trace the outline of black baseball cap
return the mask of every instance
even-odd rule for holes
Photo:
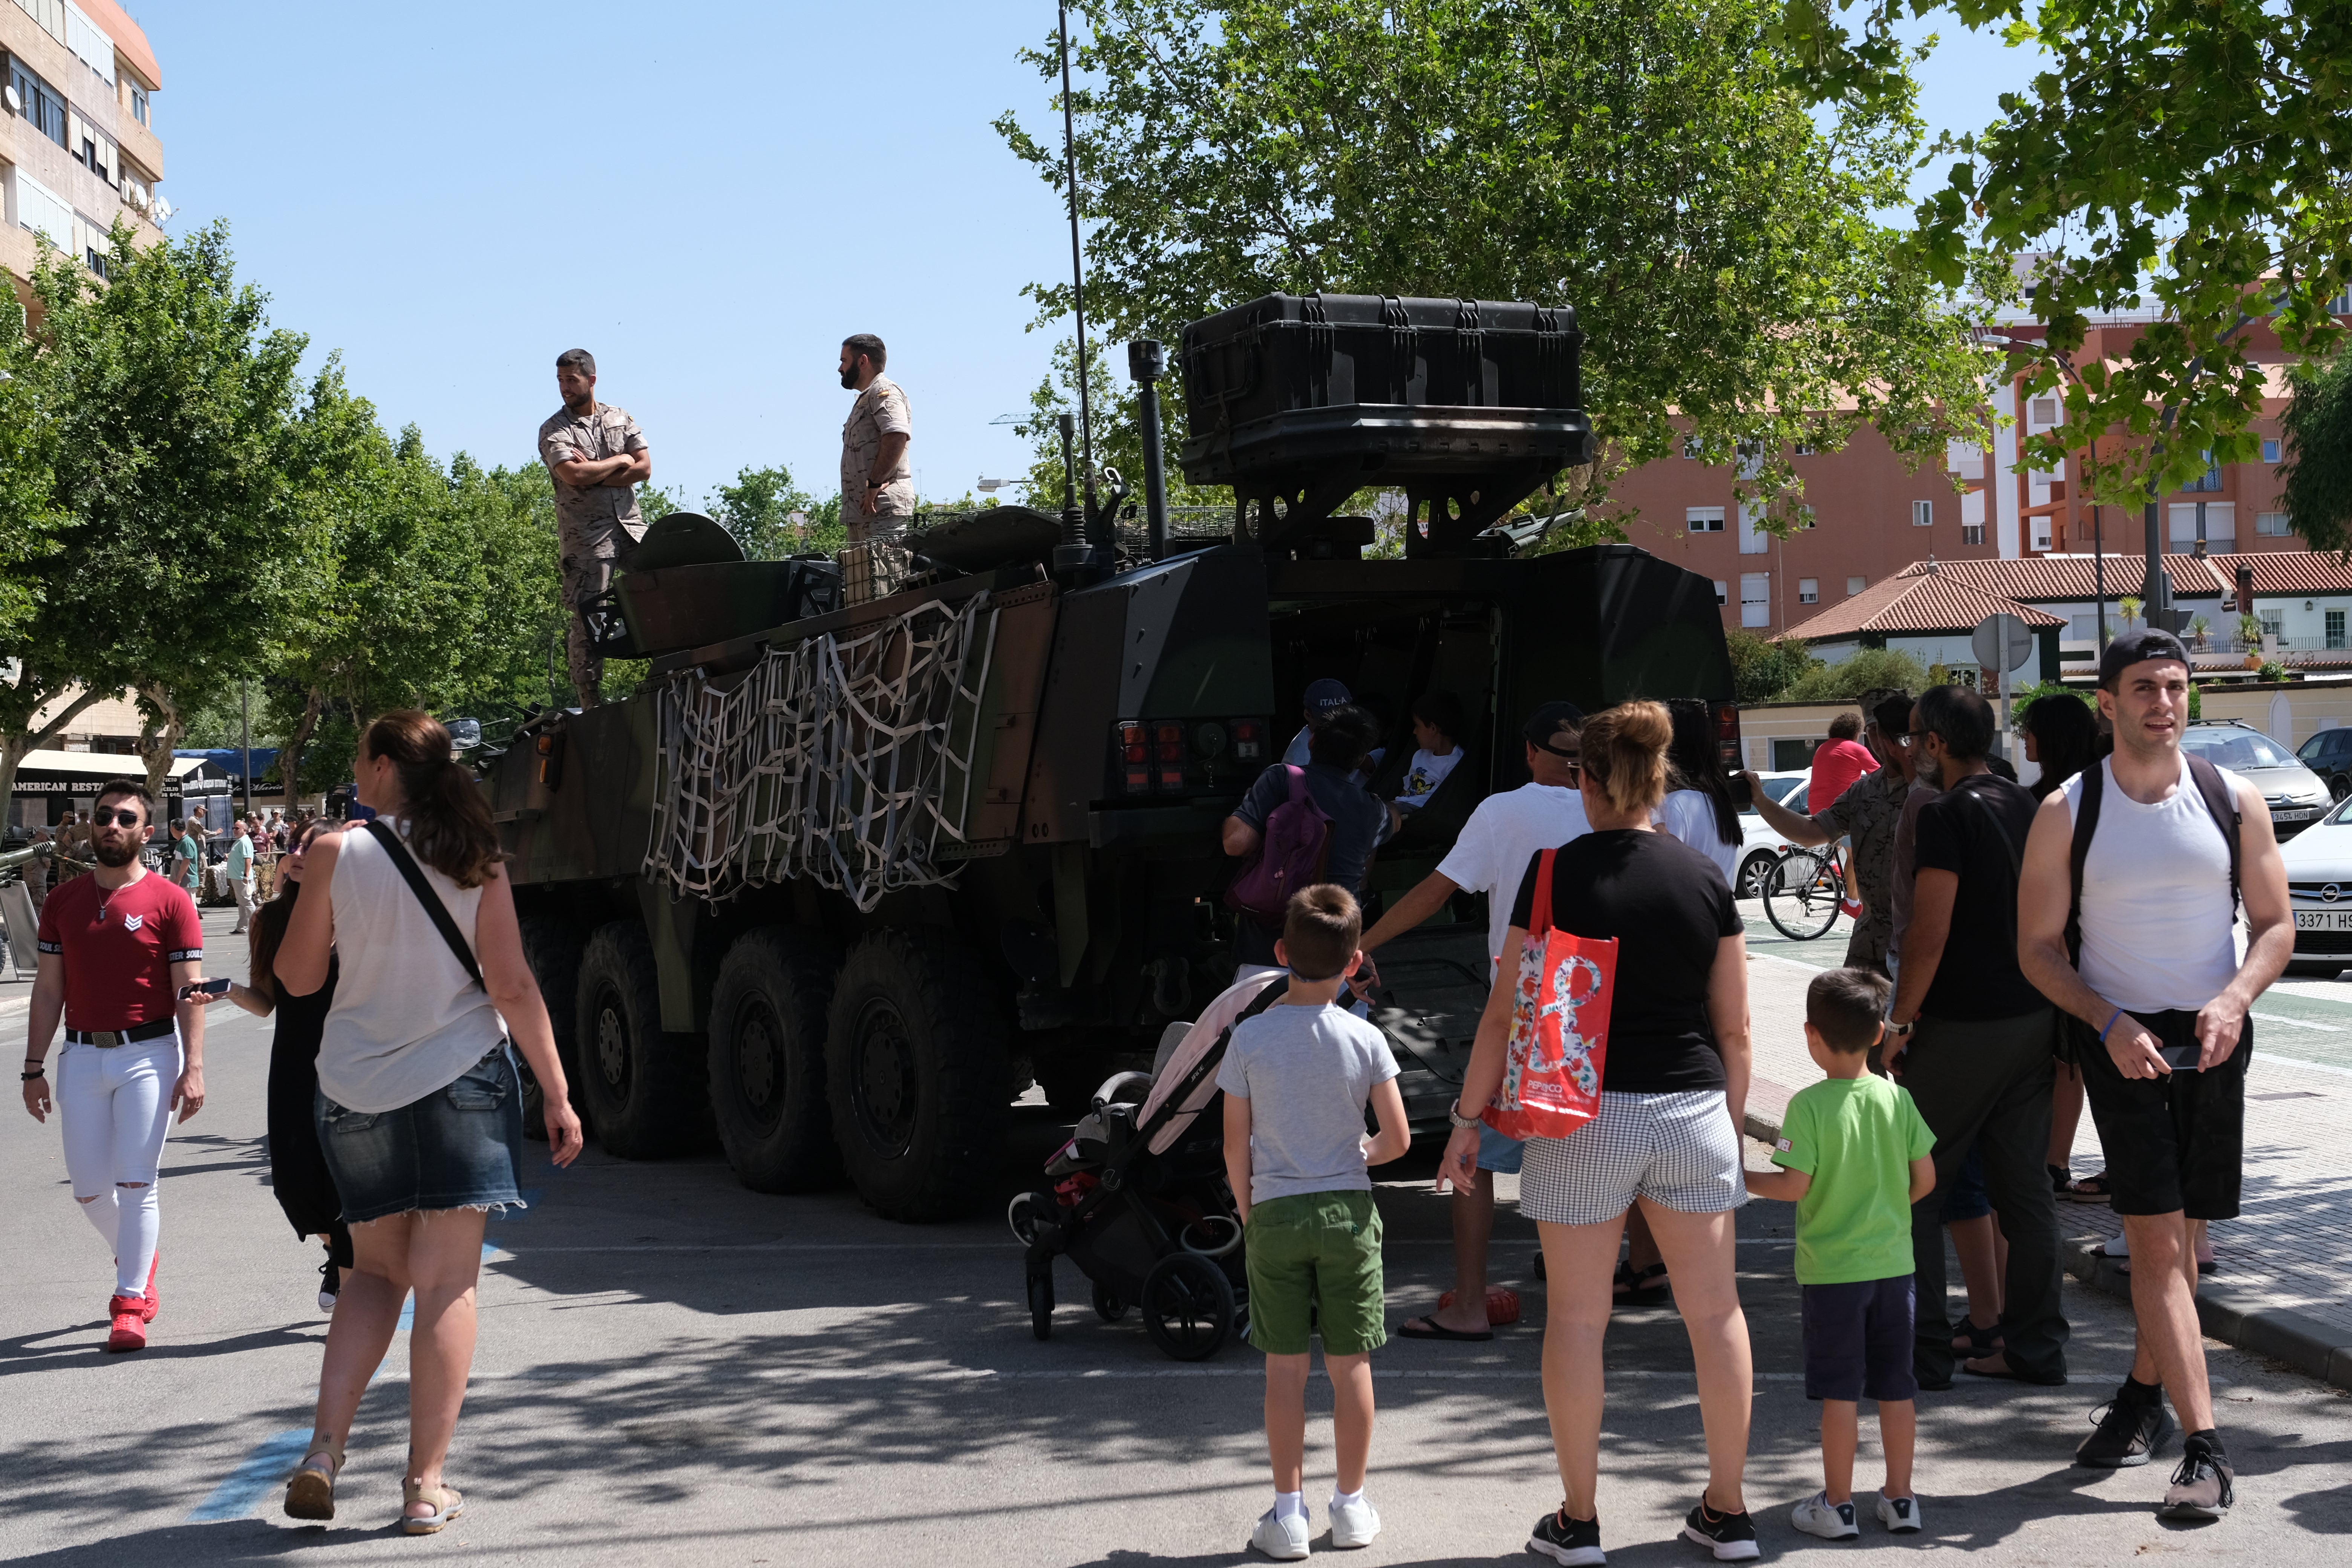
[[[2136,664],[2154,660],[2169,660],[2188,665],[2191,662],[2185,647],[2175,634],[2158,628],[2144,628],[2126,633],[2110,641],[2102,653],[2099,668],[2099,686],[2109,690],[2116,689],[2124,670]]]
[[[1555,700],[1543,703],[1534,710],[1522,727],[1523,739],[1529,744],[1545,751],[1557,752],[1550,742],[1562,728],[1580,729],[1584,721],[1583,711],[1570,701]]]

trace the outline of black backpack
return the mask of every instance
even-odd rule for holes
[[[2084,769],[2070,847],[2070,906],[2065,933],[2070,961],[2080,966],[2080,909],[2084,868],[2100,813],[2105,770],[2104,759]],[[2191,780],[2223,837],[2228,847],[2232,919],[2240,903],[2242,817],[2229,786],[2214,765],[2191,752],[2185,754]]]

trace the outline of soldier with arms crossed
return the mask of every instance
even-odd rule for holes
[[[542,423],[538,437],[540,453],[553,480],[560,540],[560,563],[566,605],[572,614],[566,637],[570,676],[582,709],[597,706],[604,658],[589,644],[582,604],[608,588],[617,555],[643,537],[645,527],[634,487],[650,479],[650,449],[636,422],[624,410],[594,400],[595,363],[587,350],[572,349],[558,356],[555,368],[563,407]]]

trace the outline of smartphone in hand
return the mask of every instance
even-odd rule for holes
[[[178,994],[180,1000],[191,999],[198,995],[222,995],[228,992],[233,983],[229,978],[215,978],[197,981],[183,986]]]

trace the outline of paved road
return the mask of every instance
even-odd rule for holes
[[[1233,1563],[1265,1492],[1254,1359],[1242,1349],[1192,1369],[1162,1359],[1132,1320],[1112,1327],[1066,1305],[1047,1344],[1029,1335],[1015,1250],[994,1217],[919,1230],[880,1223],[846,1194],[782,1200],[743,1192],[714,1160],[626,1165],[592,1152],[569,1173],[530,1158],[533,1209],[491,1226],[478,1372],[450,1471],[473,1501],[461,1524],[431,1542],[394,1534],[405,1402],[403,1342],[365,1404],[334,1526],[296,1527],[277,1515],[279,1483],[305,1436],[325,1324],[310,1303],[317,1252],[289,1235],[268,1194],[261,1141],[265,1032],[241,1016],[215,1031],[209,1105],[166,1156],[164,1310],[143,1354],[103,1356],[104,1260],[67,1196],[55,1136],[12,1110],[0,1123],[0,1559],[49,1564],[411,1562],[425,1554],[502,1563]],[[1875,1532],[1845,1551],[1978,1550],[2006,1563],[2108,1563],[2177,1553],[2221,1562],[2340,1561],[2352,1553],[2352,1404],[2302,1377],[2217,1347],[2242,1502],[2223,1525],[2190,1531],[2153,1520],[2162,1469],[2105,1475],[2069,1468],[2070,1450],[2126,1360],[2128,1324],[2117,1303],[2068,1284],[2077,1385],[2033,1392],[1971,1381],[1926,1405],[1920,1476],[1930,1540],[1898,1545]],[[1371,1486],[1389,1529],[1360,1563],[1467,1563],[1517,1556],[1528,1524],[1558,1500],[1535,1371],[1539,1334],[1523,1326],[1482,1347],[1394,1343],[1376,1357],[1383,1412]],[[1625,1314],[1612,1333],[1602,1520],[1615,1563],[1705,1562],[1673,1536],[1700,1482],[1695,1394],[1677,1320],[1665,1309]],[[1749,1500],[1764,1518],[1767,1557],[1826,1548],[1788,1530],[1785,1508],[1818,1486],[1811,1410],[1801,1396],[1785,1205],[1759,1204],[1743,1215],[1742,1278],[1759,1370]],[[1446,1272],[1444,1204],[1426,1192],[1427,1153],[1383,1192],[1392,1316],[1423,1309]],[[1024,1109],[1001,1182],[1009,1195],[1060,1135],[1049,1111]],[[1310,1462],[1318,1512],[1328,1473],[1328,1389],[1318,1382]],[[1529,1226],[1507,1219],[1500,1258],[1517,1274],[1533,1251]],[[1801,982],[1792,966],[1759,964],[1759,997]],[[21,984],[0,990],[0,1033],[21,1030]],[[1066,1264],[1061,1296],[1083,1303],[1083,1284]],[[1538,1317],[1542,1288],[1518,1279]]]

